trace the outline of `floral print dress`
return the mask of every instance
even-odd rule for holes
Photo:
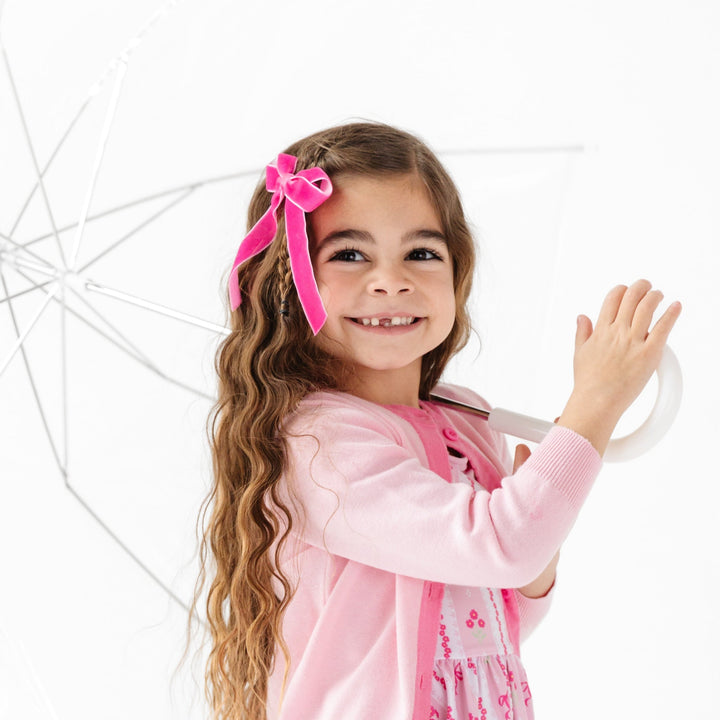
[[[510,636],[505,611],[505,600],[509,592],[498,589],[446,585],[444,594],[433,673],[430,720],[532,720],[533,714],[531,695],[519,653]],[[477,482],[466,458],[450,455],[453,482],[469,483],[478,490],[483,490]]]

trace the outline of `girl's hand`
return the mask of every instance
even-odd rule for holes
[[[583,315],[579,316],[575,344],[574,369],[574,389],[558,424],[571,428],[588,439],[602,455],[618,420],[640,393],[659,364],[666,341],[681,311],[680,303],[672,303],[650,331],[653,315],[664,296],[646,280],[639,280],[629,287],[619,285],[607,295],[601,309],[595,330],[590,319]]]

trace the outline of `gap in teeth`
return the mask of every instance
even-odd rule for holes
[[[403,325],[404,326],[412,324],[415,320],[413,316],[403,317],[396,316],[391,318],[360,318],[355,321],[365,326],[381,326],[386,327]]]

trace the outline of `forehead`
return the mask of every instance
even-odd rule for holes
[[[442,226],[427,189],[419,176],[413,173],[387,176],[369,176],[350,174],[341,174],[332,178],[333,192],[329,199],[310,214],[310,222],[316,239],[321,239],[322,235],[349,228],[372,232],[373,228],[390,230],[411,225],[442,231]]]

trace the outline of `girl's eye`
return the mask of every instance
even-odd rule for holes
[[[357,262],[365,259],[359,251],[350,248],[347,248],[334,254],[330,259],[330,261],[353,262]]]
[[[437,260],[442,260],[442,257],[437,253],[432,250],[425,248],[417,248],[409,252],[408,259],[413,260],[422,260],[420,261],[439,259]]]

